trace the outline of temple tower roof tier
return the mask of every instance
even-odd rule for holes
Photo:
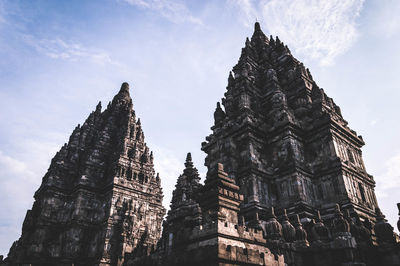
[[[349,127],[339,107],[314,80],[309,69],[292,55],[288,47],[277,37],[267,37],[261,29],[260,24],[256,23],[252,37],[246,40],[237,64],[229,74],[227,88],[221,103],[217,104],[211,133],[202,144],[202,150],[207,153],[205,164],[212,173],[217,167],[217,163],[222,163],[228,175],[236,181],[244,198],[240,212],[248,219],[254,219],[256,211],[263,221],[270,207],[276,206],[279,214],[285,207],[289,213],[299,213],[302,218],[313,219],[316,208],[333,219],[335,203],[355,211],[364,219],[375,220],[375,208],[377,204],[374,190],[375,184],[372,176],[367,173],[362,158],[361,148],[364,144],[362,137]]]

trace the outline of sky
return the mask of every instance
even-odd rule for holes
[[[269,0],[261,1],[239,0],[194,1],[172,0],[142,0],[16,1],[0,0],[0,214],[0,254],[6,255],[13,241],[19,238],[24,217],[33,202],[33,196],[54,155],[65,142],[76,125],[83,122],[99,101],[105,106],[118,91],[122,82],[129,82],[135,110],[142,123],[147,144],[154,152],[156,171],[160,172],[164,194],[164,206],[168,208],[176,179],[182,172],[187,151],[191,152],[195,164],[204,180],[206,169],[204,165],[205,154],[200,150],[201,144],[210,133],[215,107],[225,91],[229,72],[237,62],[246,38],[252,36],[254,21],[259,21],[265,34],[279,37],[291,50],[293,55],[300,60],[310,69],[315,81],[341,108],[344,117],[364,140],[363,157],[368,172],[374,176],[379,205],[393,227],[398,220],[396,203],[400,201],[400,125],[399,121],[400,75],[400,0],[365,0]]]

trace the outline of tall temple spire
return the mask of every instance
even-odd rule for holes
[[[362,162],[361,151],[362,139],[348,127],[338,107],[314,81],[309,70],[300,62],[292,56],[289,49],[278,37],[269,39],[265,36],[257,22],[251,39],[247,38],[238,62],[229,74],[227,89],[221,102],[217,102],[211,134],[202,145],[202,149],[208,154],[204,162],[208,169],[204,186],[199,183],[200,179],[192,161],[191,154],[187,153],[184,171],[178,178],[171,202],[171,208],[163,225],[163,234],[156,252],[140,261],[131,261],[135,265],[289,265],[293,266],[376,265],[398,265],[400,255],[392,228],[378,209],[375,216],[373,211],[376,201],[374,195],[374,182],[372,176],[368,175]],[[362,226],[360,218],[367,224],[376,217],[377,221],[374,227],[380,251],[372,245],[371,226]],[[357,226],[353,221],[352,216],[357,218]],[[341,209],[346,212],[344,218]]]
[[[75,128],[67,144],[63,146],[53,159],[40,187],[35,194],[35,201],[31,210],[27,211],[20,239],[15,242],[9,253],[9,261],[16,264],[31,264],[40,265],[44,263],[55,265],[78,262],[88,265],[102,264],[121,265],[126,254],[130,253],[134,254],[136,249],[149,251],[157,243],[161,229],[161,223],[165,210],[161,203],[163,196],[160,184],[160,178],[155,176],[152,156],[149,155],[149,149],[144,142],[142,128],[136,119],[129,91],[129,83],[123,83],[120,90],[106,110],[102,112],[100,102],[83,124]],[[137,247],[138,243],[142,243],[145,247]],[[146,238],[141,237],[146,231]]]
[[[192,168],[193,166],[192,157],[190,152],[188,152],[186,157],[185,166],[187,168]]]
[[[123,82],[125,83],[122,83],[119,93],[119,94],[124,93],[129,93],[129,84],[127,82]]]
[[[118,94],[115,95],[112,101],[112,104],[117,105],[125,106],[132,111],[133,111],[132,98],[131,100],[129,85],[127,82],[123,82],[125,83],[122,83],[121,87],[118,93]]]
[[[183,169],[183,174],[178,177],[177,183],[173,192],[173,196],[171,202],[171,210],[169,213],[182,204],[193,203],[194,191],[201,187],[199,174],[197,168],[194,167],[192,160],[191,153],[189,152],[186,157],[185,166],[184,171]]]
[[[299,214],[301,218],[306,217],[314,219],[313,209],[318,208],[329,217],[333,217],[333,204],[338,202],[342,205],[350,206],[350,212],[356,212],[364,219],[375,220],[374,208],[377,204],[374,192],[375,183],[372,176],[367,173],[362,161],[361,148],[364,144],[362,138],[349,128],[347,122],[343,118],[339,106],[317,85],[308,69],[292,55],[288,47],[277,37],[267,38],[261,29],[260,22],[255,22],[252,39],[246,41],[238,62],[233,68],[234,75],[229,74],[227,89],[222,100],[224,111],[218,104],[214,114],[215,123],[212,128],[213,132],[202,144],[202,150],[207,153],[205,164],[211,172],[216,168],[217,161],[223,164],[229,176],[235,179],[245,197],[241,210],[247,221],[253,219],[257,211],[261,220],[265,220],[268,208],[275,206],[286,209]]]
[[[35,194],[35,202],[26,215],[20,239],[15,241],[5,262],[0,255],[0,264],[13,265],[133,265],[137,266],[158,265],[274,265],[279,266],[400,265],[399,238],[378,207],[374,191],[375,182],[372,176],[367,173],[361,156],[362,137],[348,127],[339,107],[313,79],[309,70],[291,54],[287,46],[277,37],[267,38],[256,21],[252,38],[246,41],[238,62],[229,74],[227,89],[221,102],[217,102],[211,133],[202,144],[202,150],[208,154],[204,162],[208,169],[204,186],[200,182],[200,176],[193,162],[191,153],[187,153],[182,173],[177,179],[167,217],[163,220],[165,210],[161,203],[163,198],[160,176],[154,172],[154,156],[144,141],[143,126],[134,111],[128,83],[124,83],[104,112],[100,102],[83,124],[74,129],[68,141],[55,155],[40,187]]]

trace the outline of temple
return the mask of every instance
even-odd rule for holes
[[[263,221],[269,207],[275,206],[279,214],[285,208],[289,214],[299,214],[303,220],[315,217],[316,209],[320,210],[322,217],[333,218],[335,204],[339,203],[344,208],[363,219],[375,220],[374,208],[378,207],[374,191],[375,183],[372,176],[367,173],[362,159],[361,148],[364,144],[362,137],[349,128],[341,113],[340,109],[314,81],[309,71],[303,64],[293,57],[287,46],[277,38],[267,38],[257,22],[251,40],[247,39],[238,63],[229,76],[227,90],[222,101],[223,109],[219,102],[214,114],[215,122],[211,134],[202,145],[202,150],[207,153],[206,166],[212,170],[217,163],[223,163],[227,173],[240,185],[240,191],[245,197],[240,213],[248,219],[252,220],[257,212]]]
[[[161,223],[166,210],[162,205],[163,196],[159,176],[154,173],[153,162],[153,154],[146,145],[140,119],[136,120],[128,83],[123,83],[119,92],[114,98],[105,111],[101,112],[101,103],[98,104],[95,111],[91,113],[82,126],[78,125],[73,132],[69,140],[54,157],[40,187],[35,194],[35,201],[31,210],[27,212],[23,225],[21,238],[13,244],[8,257],[12,265],[121,265],[128,255],[144,255],[154,250],[161,233]]]
[[[400,239],[379,208],[374,190],[375,182],[364,166],[361,149],[364,144],[362,137],[349,127],[338,106],[314,81],[309,70],[292,55],[288,47],[276,37],[267,37],[256,22],[253,36],[246,41],[239,60],[229,75],[227,89],[221,101],[217,103],[211,133],[200,146],[207,155],[205,161],[208,171],[203,184],[189,152],[182,173],[177,179],[169,210],[164,220],[165,210],[161,204],[163,196],[159,176],[154,174],[152,154],[145,143],[140,121],[136,119],[129,93],[129,87],[126,82],[103,113],[100,104],[82,126],[75,129],[69,140],[54,157],[40,187],[36,193],[33,207],[26,215],[20,239],[14,243],[4,263],[11,265],[86,265],[175,266],[200,265],[237,266],[242,265],[295,266],[351,266],[400,265]],[[400,231],[400,219],[397,225]]]
[[[356,265],[400,265],[400,247],[398,237],[379,209],[374,190],[375,184],[372,176],[367,173],[362,158],[361,148],[364,144],[362,137],[349,127],[339,108],[314,81],[309,70],[293,56],[287,46],[277,38],[267,37],[256,22],[253,36],[245,42],[239,61],[229,75],[227,89],[221,102],[217,102],[211,134],[202,145],[202,149],[207,155],[205,161],[208,171],[204,185],[200,184],[189,153],[183,174],[179,177],[168,214],[163,224],[163,234],[156,251],[149,256],[131,260],[128,265],[287,265],[295,266]]]

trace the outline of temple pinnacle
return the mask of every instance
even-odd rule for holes
[[[122,83],[121,87],[120,92],[125,91],[125,92],[129,92],[129,84],[127,82],[123,82],[125,83]]]
[[[112,101],[112,105],[122,105],[127,107],[128,108],[132,109],[132,100],[130,96],[129,89],[129,85],[127,82],[123,82],[125,83],[122,83],[121,87],[117,95],[115,95]]]
[[[186,168],[192,168],[193,166],[192,157],[190,152],[188,153],[187,154],[185,165]]]
[[[186,162],[191,162],[192,160],[191,153],[189,152],[187,153]]]
[[[101,112],[102,106],[101,102],[100,100],[96,107],[96,111],[99,112]]]

